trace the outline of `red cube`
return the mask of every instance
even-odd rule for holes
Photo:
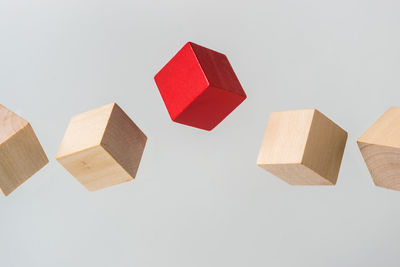
[[[193,43],[189,42],[155,75],[155,81],[172,120],[176,122],[206,130],[211,130],[221,122],[226,117],[242,102],[246,99],[246,95],[226,56],[220,53]]]

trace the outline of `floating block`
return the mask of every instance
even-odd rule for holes
[[[380,187],[396,190],[400,190],[400,107],[390,107],[357,141],[359,148],[371,175],[375,184]]]
[[[83,185],[89,190],[92,191],[129,181],[135,178],[147,139],[145,135],[128,116],[117,104],[114,103],[74,116],[71,120],[57,154],[57,160]]]
[[[6,196],[8,195],[24,182],[48,163],[48,159],[34,131],[29,123],[19,116],[1,105],[0,106],[0,191]]]
[[[206,130],[211,130],[215,127],[237,107],[241,103],[246,99],[246,95],[226,56],[220,53],[193,43],[189,42],[156,74],[155,81],[172,120],[176,122]]]
[[[274,112],[270,115],[256,164],[292,185],[335,185],[336,183],[347,138],[347,132],[341,128],[317,110],[314,109]]]

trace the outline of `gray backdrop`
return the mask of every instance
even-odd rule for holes
[[[23,1],[1,0],[0,5],[0,78],[1,102],[31,122],[51,162],[8,197],[0,197],[0,266],[118,266],[170,267],[207,266],[399,266],[400,193],[375,187],[356,145],[356,140],[389,106],[400,104],[400,1],[324,0],[217,1],[213,0],[192,1],[52,0]],[[133,181],[92,193],[87,191],[54,159],[70,116],[116,101],[149,137],[137,178]],[[333,187],[292,187],[256,166],[256,158],[270,111],[316,107],[350,133],[337,185]],[[248,96],[247,100],[213,131],[208,132],[173,123],[170,119],[152,77],[188,40],[226,53]]]

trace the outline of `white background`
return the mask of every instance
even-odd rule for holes
[[[356,145],[356,140],[389,106],[400,104],[400,1],[324,0],[215,1],[161,1],[1,0],[0,5],[0,102],[31,122],[51,162],[8,197],[0,197],[0,265],[7,267],[120,266],[167,267],[304,266],[399,266],[400,230],[400,193],[375,187]],[[95,192],[88,192],[54,159],[70,116],[116,101],[149,137],[137,177],[134,181]],[[316,107],[350,133],[337,185],[333,187],[292,187],[256,166],[256,158],[270,111]],[[170,119],[152,77],[188,40],[227,54],[248,96],[247,100],[213,131],[208,132],[173,123]]]

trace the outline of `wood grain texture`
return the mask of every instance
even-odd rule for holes
[[[63,139],[57,154],[57,158],[61,158],[80,151],[93,147],[99,146],[103,137],[106,128],[112,111],[114,107],[114,103],[112,103],[101,107],[75,116],[71,118],[70,122]]]
[[[58,159],[59,162],[84,186],[89,190],[92,191],[98,190],[106,187],[122,183],[133,179],[118,163],[102,146],[98,145],[64,157]]]
[[[315,109],[310,131],[308,136],[307,143],[303,157],[302,163],[333,184],[336,184],[341,163],[348,135],[347,132],[340,127],[320,112]]]
[[[90,191],[98,190],[107,187],[131,180],[135,178],[145,146],[147,138],[139,128],[125,113],[117,104],[113,103],[94,110],[75,116],[71,120],[58,152],[57,159],[76,179]]]
[[[256,164],[290,184],[295,185],[334,185],[336,183],[347,138],[347,132],[338,126],[317,110],[313,109],[274,112],[270,115]]]
[[[8,195],[24,182],[49,162],[43,149],[30,124],[19,116],[1,105],[0,106],[0,189],[4,195]]]
[[[20,130],[27,126],[28,122],[13,112],[2,105],[0,103],[0,121],[1,125],[0,132],[0,144],[1,144],[14,135]]]
[[[140,163],[147,139],[146,135],[141,130],[118,105],[115,104],[101,142],[101,146],[112,155],[113,158],[128,172],[130,176],[135,177]]]
[[[396,190],[400,190],[400,107],[391,107],[357,140],[358,146],[375,184],[380,187]]]
[[[391,147],[400,148],[400,107],[391,107],[360,137],[357,141],[363,143],[373,144]]]

